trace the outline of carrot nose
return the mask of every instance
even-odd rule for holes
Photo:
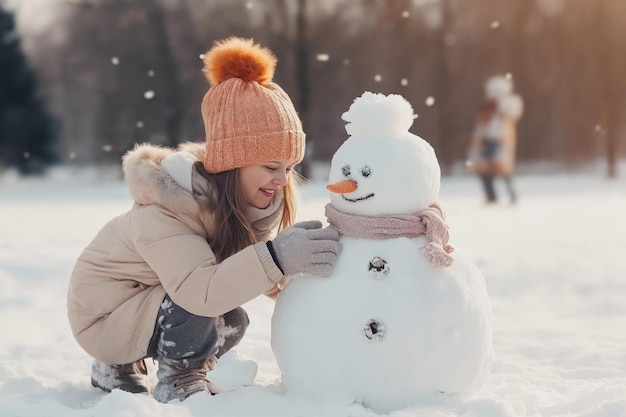
[[[352,180],[344,180],[327,185],[326,188],[331,192],[340,194],[349,193],[355,191],[358,187],[357,181]]]

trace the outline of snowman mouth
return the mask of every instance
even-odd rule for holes
[[[348,198],[344,195],[342,193],[342,198],[347,201],[352,202],[356,202],[366,200],[370,198],[374,197],[374,193],[372,193],[363,197],[352,199]]]

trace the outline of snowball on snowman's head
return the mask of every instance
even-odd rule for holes
[[[336,209],[345,213],[372,216],[378,215],[411,214],[427,208],[438,200],[440,185],[440,168],[434,151],[431,145],[421,138],[408,131],[416,117],[409,102],[400,95],[387,95],[365,92],[353,102],[349,110],[342,115],[343,120],[347,121],[346,130],[350,137],[341,145],[332,158],[328,187],[332,204]]]
[[[382,94],[376,94],[369,92],[365,92],[362,96],[354,100],[349,110],[342,115],[342,119],[348,122],[345,128],[348,134],[353,137],[368,138],[384,138],[396,134],[406,133],[412,125],[415,118],[417,118],[409,102],[399,95],[393,94],[386,96]]]

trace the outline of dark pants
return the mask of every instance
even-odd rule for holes
[[[487,200],[487,202],[492,203],[497,201],[497,196],[495,190],[494,184],[495,178],[493,175],[488,175],[484,174],[480,176],[481,180]],[[516,195],[515,191],[513,187],[511,176],[507,176],[503,178],[510,197],[511,203],[516,203]]]
[[[487,138],[482,142],[481,149],[481,156],[483,160],[492,162],[497,158],[500,151],[501,144],[500,141]],[[488,174],[482,174],[480,177],[486,197],[488,203],[492,203],[497,201],[497,197],[494,186],[495,176]],[[503,179],[510,197],[511,203],[516,203],[516,194],[513,188],[512,180],[511,176],[504,176]]]
[[[249,319],[244,309],[239,307],[215,318],[198,316],[188,312],[173,302],[167,294],[160,307],[154,334],[151,340],[148,351],[148,357],[163,357],[174,360],[183,360],[189,363],[197,363],[215,354],[218,358],[239,343],[243,337],[249,323]]]

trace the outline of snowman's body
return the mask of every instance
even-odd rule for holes
[[[425,395],[436,392],[455,393],[468,392],[479,386],[488,373],[492,358],[492,324],[491,307],[482,274],[455,249],[453,263],[449,267],[433,266],[420,250],[428,242],[424,236],[371,239],[344,236],[340,238],[343,248],[330,277],[294,276],[278,298],[272,320],[272,345],[287,392],[321,402],[347,404],[359,402],[375,410],[384,412],[407,406]],[[383,190],[367,189],[366,178],[356,178],[361,175],[402,175],[402,167],[378,166],[368,161],[381,153],[373,146],[356,154],[337,151],[331,167],[331,183],[347,176],[359,181],[359,191],[330,196],[335,208],[356,211],[355,215],[368,215],[378,210],[376,197],[412,193],[400,184],[390,184]],[[417,197],[418,204],[431,203],[438,196],[439,180],[438,163],[433,174],[431,149],[413,168],[419,185],[432,189]],[[408,152],[403,152],[394,161],[418,157]],[[393,211],[394,205],[388,200],[384,205],[393,207],[384,209]],[[402,207],[401,212],[410,212],[412,207]],[[358,197],[373,194],[371,198]]]

